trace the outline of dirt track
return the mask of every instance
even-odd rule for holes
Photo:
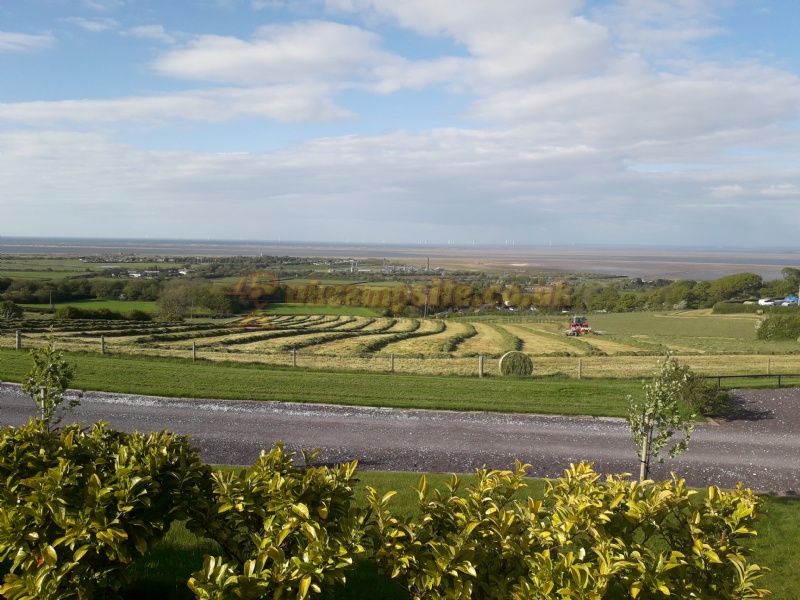
[[[609,473],[637,472],[637,459],[630,432],[622,419],[555,417],[529,415],[382,409],[305,404],[160,398],[88,392],[73,417],[84,422],[108,421],[113,427],[128,431],[170,430],[190,435],[207,462],[226,464],[251,464],[262,449],[282,440],[290,450],[321,448],[320,460],[329,463],[358,459],[361,469],[468,473],[479,467],[510,468],[516,458],[531,464],[530,475],[540,477],[556,477],[572,462],[591,459],[598,471]],[[717,485],[733,488],[740,480],[753,489],[796,495],[800,492],[800,389],[782,390],[737,391],[739,410],[730,420],[698,425],[687,453],[656,468],[654,477],[668,478],[670,468],[694,486]],[[23,424],[33,413],[31,399],[20,395],[17,386],[0,385],[0,424]]]

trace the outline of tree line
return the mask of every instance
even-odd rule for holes
[[[196,311],[214,314],[233,314],[260,308],[271,302],[292,302],[367,307],[381,310],[389,316],[419,316],[423,313],[483,306],[497,306],[522,310],[533,308],[547,311],[568,308],[581,312],[603,311],[622,312],[709,308],[719,303],[797,294],[800,289],[800,269],[787,267],[782,270],[782,278],[768,281],[753,273],[740,273],[713,280],[662,280],[650,281],[622,278],[609,281],[587,280],[572,277],[555,284],[532,284],[530,279],[518,284],[519,277],[497,279],[494,283],[474,279],[466,283],[452,279],[436,279],[424,284],[378,287],[380,286],[298,284],[282,281],[278,275],[265,271],[255,271],[243,276],[232,286],[213,285],[211,280],[196,276],[164,280],[148,279],[77,279],[43,280],[0,278],[0,302],[5,302],[4,319],[17,312],[11,304],[58,304],[89,299],[112,300],[157,301],[157,318],[168,320],[184,318]],[[240,262],[222,263],[238,270],[244,265]]]
[[[726,276],[712,281],[679,280],[673,281],[662,280],[648,283],[638,279],[609,282],[583,282],[575,285],[572,294],[573,306],[576,310],[587,311],[629,312],[643,310],[673,310],[709,308],[721,302],[752,300],[762,297],[775,297],[782,298],[790,294],[797,295],[800,288],[800,269],[788,267],[782,269],[782,278],[768,281],[753,273],[743,273]]]

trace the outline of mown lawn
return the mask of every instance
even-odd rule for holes
[[[264,400],[409,408],[625,417],[628,406],[626,395],[641,391],[641,381],[623,379],[582,381],[562,378],[534,379],[458,377],[313,370],[271,367],[255,365],[126,356],[104,356],[70,352],[66,360],[75,367],[76,374],[72,385],[79,389],[177,397]],[[27,352],[2,349],[0,353],[0,380],[20,382],[31,366],[31,359]]]
[[[755,340],[757,315],[747,316],[711,315],[704,311],[684,311],[679,313],[623,313],[591,314],[587,315],[590,324],[594,329],[603,331],[611,335],[645,335],[655,337],[666,337],[711,338]]]

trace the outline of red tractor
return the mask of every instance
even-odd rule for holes
[[[573,316],[570,324],[570,328],[565,332],[565,335],[570,336],[579,336],[583,334],[590,334],[594,332],[589,325],[586,317],[578,316]]]

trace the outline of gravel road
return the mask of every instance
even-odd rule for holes
[[[70,418],[88,423],[103,419],[115,428],[127,431],[169,430],[190,435],[207,463],[251,465],[262,450],[281,440],[289,450],[321,448],[319,461],[330,464],[357,459],[361,469],[469,473],[480,467],[511,468],[517,458],[532,465],[529,474],[536,477],[558,477],[571,462],[594,461],[596,471],[607,473],[638,472],[637,457],[628,427],[622,419],[387,409],[294,403],[181,399],[89,392]],[[653,477],[667,478],[671,469],[694,486],[718,485],[729,489],[740,482],[756,490],[792,495],[800,494],[800,390],[796,389],[735,391],[739,409],[731,418],[697,425],[687,453],[656,467]],[[33,415],[33,401],[19,393],[18,386],[0,384],[0,425],[19,425]]]

